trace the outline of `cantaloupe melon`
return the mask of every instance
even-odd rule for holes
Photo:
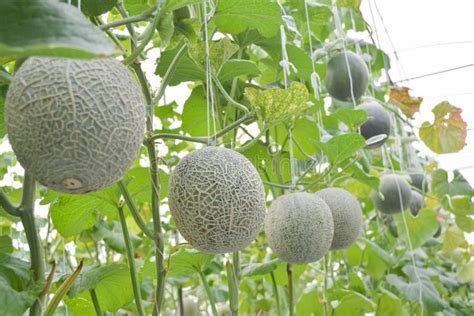
[[[360,126],[360,133],[366,140],[370,142],[366,147],[368,149],[378,148],[384,144],[387,140],[390,135],[391,125],[391,119],[389,114],[380,104],[375,101],[371,101],[361,104],[356,108],[364,110],[368,113],[368,119],[365,123]],[[378,137],[381,140],[377,140]],[[382,137],[385,135],[387,137]]]
[[[406,210],[410,205],[412,196],[410,186],[403,176],[392,174],[386,174],[381,177],[380,181],[379,192],[373,192],[371,196],[374,203],[381,212],[387,214],[393,214]]]
[[[98,59],[92,60],[33,57],[26,60],[14,76],[8,91],[5,104],[6,124],[10,142],[20,164],[42,184],[59,192],[74,194],[93,192],[108,187],[121,178],[136,157],[143,140],[145,117],[145,102],[140,89],[130,71],[116,59]]]
[[[257,171],[249,160],[239,153],[230,149],[215,147],[207,147],[193,152],[184,157],[172,173],[169,182],[169,202],[170,210],[178,230],[193,247],[201,251],[209,253],[223,253],[237,251],[245,247],[257,236],[263,225],[266,207],[264,187]]]
[[[352,52],[348,51],[339,54],[331,58],[328,64],[326,74],[325,85],[328,92],[332,97],[342,101],[350,101],[359,99],[366,91],[368,86],[369,76],[368,68],[362,58]]]
[[[313,194],[301,192],[287,194],[279,197],[272,202],[265,220],[265,231],[269,245],[276,256],[289,263],[308,263],[317,261],[323,257],[330,249],[334,232],[334,223],[330,208],[322,199]]]
[[[429,190],[429,181],[425,175],[421,173],[412,173],[414,174],[410,174],[411,184],[411,185],[419,190],[424,192],[428,192]]]
[[[352,245],[357,239],[362,230],[362,211],[359,202],[352,194],[345,190],[340,188],[327,188],[316,192],[316,195],[324,201],[329,207],[331,211],[334,223],[334,234],[330,250],[337,250],[346,248]]]
[[[413,216],[417,216],[420,210],[424,205],[423,196],[419,193],[415,191],[412,191],[412,196],[410,206],[410,210]]]

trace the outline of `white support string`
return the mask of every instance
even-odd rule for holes
[[[353,86],[354,86],[348,58],[347,53],[346,45],[346,41],[340,17],[338,8],[335,3],[335,0],[333,0],[332,10],[336,27],[336,35],[341,41],[343,46],[343,50],[345,58],[349,79],[351,95],[352,102],[354,107],[356,107],[357,103],[355,99]]]
[[[320,78],[316,71],[315,67],[314,52],[312,40],[312,34],[310,24],[309,12],[307,0],[304,0],[306,22],[308,37],[310,54],[311,58],[312,71],[311,78],[311,84],[313,89],[314,95],[314,96],[318,101],[320,98],[320,91],[321,83]]]
[[[215,133],[217,129],[215,120],[216,116],[214,92],[213,88],[212,79],[212,70],[211,66],[209,45],[208,28],[208,24],[207,1],[203,1],[203,14],[204,36],[206,60],[205,59],[206,67],[206,97],[207,117],[207,121],[208,145],[212,144],[211,143],[211,124],[210,120],[212,115],[213,133]],[[210,0],[211,11],[210,14],[212,14],[215,9],[215,6],[212,0]],[[213,141],[215,144],[217,141],[216,136]]]
[[[416,263],[416,260],[409,230],[405,214],[405,206],[403,205],[403,201],[401,195],[401,189],[397,180],[396,182],[397,188],[400,205],[402,209],[401,213],[405,231],[406,231],[407,238],[410,254],[411,259],[415,275],[419,284],[419,302],[421,309],[420,316],[424,316],[423,292],[421,279],[419,275],[418,270]],[[382,155],[384,156],[384,163],[388,162],[389,164],[388,168],[394,176],[395,174],[394,166],[389,153],[386,145],[383,145]],[[384,166],[386,169],[387,167],[385,164]]]

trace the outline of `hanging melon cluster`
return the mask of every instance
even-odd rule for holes
[[[8,90],[5,105],[6,124],[10,142],[20,164],[42,184],[57,191],[72,194],[80,194],[98,191],[111,185],[122,177],[138,154],[144,136],[145,102],[140,89],[130,71],[117,60],[111,59],[82,60],[57,58],[31,57],[24,62],[16,73]]]

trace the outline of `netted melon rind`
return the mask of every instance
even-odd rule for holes
[[[289,263],[296,263],[303,264],[318,261],[329,251],[333,237],[334,231],[333,219],[328,205],[321,199],[315,195],[309,193],[302,192],[287,194],[279,197],[272,202],[265,220],[265,232],[270,247],[277,257]]]
[[[340,188],[327,188],[316,192],[316,195],[324,201],[330,208],[334,222],[334,235],[330,250],[338,250],[347,248],[353,244],[357,239],[362,230],[362,211],[359,202],[352,194],[345,190]]]
[[[393,214],[406,210],[410,205],[412,196],[410,187],[408,183],[404,177],[399,175],[393,174],[386,174],[381,177],[380,181],[379,192],[383,195],[384,199],[381,198],[377,192],[373,192],[371,196],[373,201],[376,206],[382,213],[389,214]]]
[[[357,109],[361,109],[366,111],[368,115],[368,119],[365,123],[360,126],[360,132],[363,137],[367,140],[375,136],[384,134],[388,137],[369,145],[365,147],[368,149],[372,149],[381,147],[388,139],[390,135],[391,125],[391,119],[389,113],[384,109],[382,105],[374,101],[366,102],[358,106]]]
[[[329,93],[332,97],[341,101],[351,101],[359,99],[367,90],[369,79],[369,74],[367,66],[361,57],[350,51],[340,53],[329,60],[326,74],[325,85]],[[348,63],[350,67],[346,67]]]
[[[20,164],[42,184],[56,191],[73,194],[80,194],[97,191],[110,186],[122,177],[138,154],[144,135],[145,103],[142,93],[130,71],[116,59],[101,59],[89,60],[37,57],[32,57],[25,61],[15,75],[8,91],[5,104],[6,124],[10,142]]]
[[[266,207],[264,187],[257,171],[249,160],[239,153],[230,149],[214,147],[207,147],[191,153],[184,157],[172,173],[169,183],[169,202],[170,210],[179,231],[182,235],[194,248],[207,253],[224,253],[237,251],[244,248],[256,238],[263,225]]]

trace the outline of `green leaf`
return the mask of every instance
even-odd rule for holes
[[[138,15],[142,13],[151,7],[149,1],[147,0],[123,0],[126,10],[127,10],[129,15]]]
[[[452,225],[445,231],[444,236],[444,240],[442,250],[444,252],[451,252],[457,249],[458,248],[466,248],[468,245],[464,235],[464,232],[460,230],[457,226],[453,225]]]
[[[458,271],[457,273],[457,277],[461,282],[466,283],[470,283],[474,282],[474,261],[471,261],[466,264],[461,266]]]
[[[197,86],[192,92],[190,96],[185,103],[182,116],[182,121],[181,130],[186,133],[192,136],[208,136],[208,125],[209,127],[210,135],[214,134],[214,126],[211,113],[208,121],[207,115],[211,110],[210,108],[208,112],[208,107],[204,90],[203,86]]]
[[[260,71],[257,66],[254,62],[247,60],[237,59],[233,59],[226,62],[222,67],[218,75],[219,81],[223,82],[232,81],[235,77],[244,76],[256,76],[260,74]]]
[[[382,294],[379,299],[378,304],[377,311],[377,315],[382,316],[398,316],[403,314],[402,306],[402,302],[396,295],[391,292],[387,290],[382,288],[381,290]]]
[[[432,180],[431,189],[439,198],[443,198],[445,194],[451,196],[459,195],[463,195],[471,197],[474,195],[473,189],[469,183],[462,175],[458,170],[454,170],[454,176],[451,182],[448,181],[448,172],[442,169],[437,169],[432,174]]]
[[[338,108],[331,116],[342,122],[352,129],[354,129],[358,127],[364,123],[367,120],[368,116],[367,112],[363,110],[359,110],[348,108]]]
[[[212,73],[214,74],[218,74],[222,66],[238,51],[239,47],[235,44],[231,42],[228,38],[224,38],[217,41],[211,41],[208,43],[209,47],[209,55]],[[189,56],[199,65],[204,68],[206,63],[206,47],[202,41],[198,41],[191,44],[189,48]]]
[[[406,220],[408,228],[409,234],[413,248],[417,248],[421,246],[426,242],[432,238],[438,228],[438,221],[436,218],[436,211],[426,208],[422,208],[417,217],[413,217],[409,211],[404,213]],[[403,218],[401,213],[394,215],[397,224],[398,230],[400,237],[405,240],[406,245],[408,245],[408,236],[404,224]]]
[[[146,203],[150,203],[150,198],[152,193],[151,188],[151,181],[150,172],[149,168],[141,167],[137,167],[129,170],[125,177],[127,185],[128,190],[134,200],[140,204]],[[159,170],[160,178],[160,199],[167,197],[168,193],[168,183],[169,175],[161,169]]]
[[[241,274],[243,276],[252,276],[268,274],[276,269],[281,261],[279,259],[275,259],[268,262],[258,263],[253,263],[249,264],[242,269]]]
[[[114,221],[111,229],[102,223],[96,226],[93,232],[94,239],[99,240],[103,240],[111,249],[120,253],[125,254],[126,252],[126,247],[121,227],[120,228],[120,223]],[[134,234],[130,230],[129,233],[133,248],[135,248],[141,243],[141,239]]]
[[[162,14],[160,19],[158,23],[157,30],[160,36],[161,46],[163,47],[168,45],[169,44],[174,33],[174,17],[172,13],[168,13],[170,14]]]
[[[245,90],[245,95],[249,101],[251,106],[257,113],[259,119],[267,124],[267,127],[271,127],[289,119],[294,119],[301,115],[308,108],[309,94],[305,85],[294,81],[288,89],[274,88],[262,90],[248,87]]]
[[[269,0],[219,0],[217,4],[216,11],[213,20],[221,32],[234,34],[238,34],[248,29],[256,29],[262,35],[266,37],[272,37],[277,33],[282,22],[280,8],[276,2]]]
[[[360,7],[362,0],[336,0],[336,5],[340,7],[350,8],[359,11],[360,9]]]
[[[357,292],[353,291],[344,290],[344,295],[337,306],[335,307],[333,315],[337,316],[350,315],[363,315],[366,313],[374,312],[376,306],[374,302],[368,298]]]
[[[455,219],[456,224],[459,228],[465,232],[470,233],[474,232],[474,219],[470,217],[467,216],[457,215]]]
[[[419,130],[419,135],[422,141],[435,153],[450,153],[457,152],[464,148],[467,134],[467,123],[461,118],[462,109],[451,105],[448,101],[444,101],[434,107],[432,111],[435,116],[434,123],[424,122]]]
[[[321,294],[313,291],[311,292],[307,292],[302,294],[299,300],[296,305],[296,314],[301,316],[323,315],[324,311],[322,301],[323,303],[323,298]]]
[[[202,253],[194,249],[182,248],[175,253],[171,255],[170,260],[170,267],[168,275],[175,278],[189,277],[198,272],[199,271],[203,271],[207,268],[214,256],[209,254]]]
[[[2,315],[10,315],[12,316],[21,315],[32,305],[36,298],[42,290],[44,286],[44,282],[34,283],[32,281],[29,264],[24,261],[5,253],[0,253],[0,302],[2,305]]]
[[[327,142],[321,144],[322,148],[328,157],[329,160],[334,167],[349,158],[359,150],[365,147],[365,139],[360,135],[356,133],[346,133],[348,134],[337,135],[333,137]]]
[[[87,58],[114,54],[116,51],[111,41],[106,38],[102,31],[91,24],[77,8],[54,0],[19,0],[15,1],[0,1],[0,10],[2,16],[0,23],[0,56],[6,56],[25,57],[33,55]]]
[[[7,235],[3,235],[1,236],[0,237],[0,253],[12,253],[14,249],[11,237]]]
[[[168,83],[169,86],[174,86],[186,81],[194,81],[199,80],[204,81],[206,77],[204,69],[188,56],[188,48],[185,48],[186,52],[184,52],[180,58],[176,62],[176,67],[173,72]],[[179,47],[177,48],[169,49],[161,53],[155,73],[161,77],[165,75],[173,60],[179,51]]]
[[[113,9],[116,4],[118,0],[80,0],[80,8],[82,12],[86,15],[91,16],[97,16],[105,13]],[[73,0],[69,2],[73,6],[78,7],[79,0]],[[60,0],[61,2],[68,3],[68,0]]]
[[[72,298],[70,298],[67,296],[64,297],[64,301],[69,309],[73,315],[90,316],[96,316],[96,313],[89,292],[83,292]]]
[[[74,196],[65,196],[51,206],[51,216],[53,225],[63,237],[68,237],[76,235],[85,230],[93,227],[96,222],[96,212],[93,211],[96,207],[96,200],[88,198],[87,196],[82,197]]]
[[[357,162],[352,165],[352,166],[348,168],[348,172],[352,172],[352,177],[362,183],[377,191],[379,188],[380,180],[378,177],[374,176],[371,175],[366,172],[365,171],[362,165],[358,162]]]
[[[125,265],[117,264],[111,264],[99,267],[95,267],[86,271],[83,271],[70,290],[68,295],[72,298],[80,293],[94,289],[97,295],[101,308],[106,311],[115,312],[120,308],[130,303],[133,299],[133,293],[129,269]]]
[[[5,85],[0,84],[0,138],[2,138],[5,136],[6,132],[5,126],[4,111],[5,99],[8,87],[9,86]]]
[[[161,9],[163,13],[164,12],[170,12],[179,9],[188,5],[197,4],[203,1],[201,0],[167,0]]]

